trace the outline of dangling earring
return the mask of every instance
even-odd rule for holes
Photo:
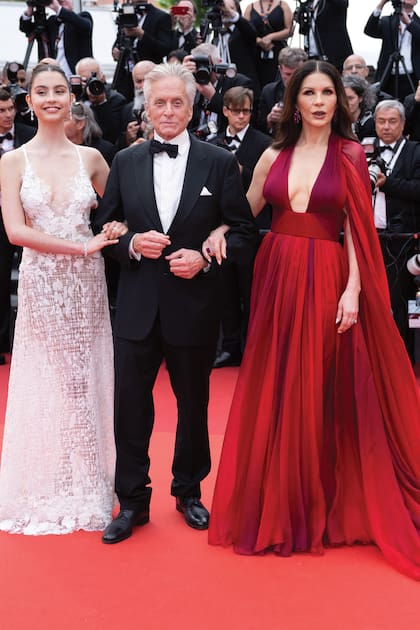
[[[32,107],[30,110],[30,119],[32,123],[34,120],[34,113]]]
[[[71,106],[70,106],[68,118],[70,121],[72,118],[72,110]]]
[[[295,124],[298,125],[301,123],[301,114],[300,112],[296,107],[293,115],[293,119]]]

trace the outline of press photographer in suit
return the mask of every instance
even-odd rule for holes
[[[347,12],[349,3],[348,0],[312,0],[310,3],[311,7],[309,28],[309,32],[305,38],[305,50],[307,50],[309,58],[317,58],[327,60],[335,66],[341,72],[344,60],[353,52],[351,43],[347,29]]]
[[[147,114],[154,127],[155,139],[121,151],[115,156],[97,219],[99,225],[106,223],[107,234],[112,235],[113,220],[126,221],[129,230],[109,253],[121,262],[121,273],[114,330],[116,378],[115,387],[115,428],[117,455],[116,489],[120,504],[120,513],[104,532],[103,543],[117,543],[131,535],[133,526],[148,523],[151,492],[149,473],[149,442],[153,427],[154,413],[152,390],[161,362],[164,357],[178,405],[178,413],[171,493],[176,499],[176,507],[191,528],[207,529],[209,514],[201,502],[201,482],[211,470],[207,422],[210,372],[214,358],[219,327],[220,305],[218,264],[208,264],[200,252],[202,244],[212,230],[225,220],[231,226],[230,255],[240,252],[246,241],[254,243],[256,231],[243,190],[236,160],[229,152],[202,142],[189,135],[186,129],[191,116],[196,87],[192,73],[180,64],[162,64],[147,74],[144,86]]]
[[[405,114],[403,105],[398,100],[384,100],[377,104],[375,111],[375,119],[376,133],[379,140],[377,148],[381,170],[377,175],[376,188],[374,192],[374,213],[375,225],[381,233],[381,242],[390,290],[393,315],[412,361],[414,361],[414,334],[408,327],[407,300],[414,298],[415,290],[413,279],[406,266],[407,260],[414,255],[415,240],[394,238],[397,233],[417,233],[420,229],[420,144],[407,140],[404,136]],[[372,167],[369,168],[372,176]]]
[[[3,353],[10,352],[10,338],[11,306],[10,302],[11,292],[11,277],[13,257],[18,248],[11,244],[7,237],[0,211],[0,354],[0,366],[6,362]],[[36,129],[32,127],[14,121],[16,111],[14,103],[9,92],[5,88],[0,88],[0,158],[6,152],[17,148],[29,140],[35,135]]]
[[[45,24],[48,42],[48,51],[39,43],[38,57],[39,61],[45,57],[51,57],[56,59],[67,76],[75,73],[75,66],[82,57],[92,57],[92,39],[93,21],[90,13],[83,11],[79,13],[73,12],[73,0],[52,0],[48,7],[57,14],[48,17]],[[36,22],[34,18],[34,7],[31,1],[20,19],[20,30],[25,33],[28,38],[32,36],[36,28]]]
[[[381,17],[382,9],[389,0],[381,0],[367,21],[364,32],[368,36],[383,40],[377,65],[376,80],[381,82],[381,89],[402,101],[409,94],[415,91],[420,75],[420,19],[414,12],[414,7],[417,3],[417,0],[392,1],[393,6],[398,8],[392,15]],[[404,63],[398,61],[399,56],[403,59]]]

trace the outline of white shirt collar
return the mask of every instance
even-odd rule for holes
[[[229,126],[228,126],[226,131],[226,135],[232,137],[235,135],[239,138],[241,142],[242,142],[245,135],[249,127],[249,123],[246,127],[237,133],[235,134],[233,134]]]

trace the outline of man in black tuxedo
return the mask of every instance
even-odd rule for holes
[[[90,13],[83,11],[79,13],[73,12],[73,0],[52,0],[48,7],[54,11],[56,15],[48,17],[45,24],[46,28],[47,41],[44,46],[38,37],[38,59],[40,60],[46,57],[56,58],[67,76],[75,73],[76,64],[82,57],[92,57],[92,39],[93,21]],[[34,19],[34,10],[32,2],[27,7],[20,19],[20,29],[28,38],[33,35],[37,25]]]
[[[403,233],[416,233],[420,231],[420,144],[407,140],[403,135],[405,120],[404,106],[398,100],[384,100],[377,104],[375,111],[375,119],[376,133],[379,140],[377,150],[384,162],[383,173],[379,173],[374,194],[374,212],[375,224],[380,234],[383,253],[388,277],[393,315],[412,361],[414,361],[414,339],[413,332],[408,326],[407,300],[413,299],[416,291],[413,277],[407,270],[406,263],[415,253],[416,239],[399,238],[395,235]]]
[[[12,245],[9,241],[7,237],[2,218],[0,212],[0,354],[0,365],[6,363],[3,354],[10,351],[10,333],[11,311],[10,297],[11,295],[11,277],[13,257],[17,250],[16,246]],[[15,113],[15,106],[10,94],[6,89],[0,87],[0,157],[6,152],[17,148],[29,140],[35,135],[36,129],[21,123],[14,123]]]
[[[171,493],[176,499],[176,509],[182,513],[188,525],[197,529],[207,529],[209,514],[200,500],[200,483],[211,469],[207,423],[210,372],[214,357],[219,325],[219,270],[217,265],[209,265],[201,253],[202,244],[213,229],[224,221],[231,225],[230,256],[241,250],[244,240],[255,241],[255,227],[241,184],[237,162],[228,152],[191,137],[186,130],[191,115],[195,91],[195,79],[187,69],[177,64],[163,64],[148,73],[145,83],[146,112],[154,127],[155,139],[118,152],[113,163],[97,220],[100,224],[115,220],[127,222],[128,231],[110,253],[121,262],[121,273],[114,330],[116,378],[115,389],[115,428],[117,455],[116,488],[120,503],[120,513],[104,532],[104,543],[116,543],[131,535],[133,526],[149,522],[150,485],[148,448],[154,420],[152,389],[163,358],[166,362],[173,390],[177,399],[178,413]]]
[[[235,260],[229,257],[225,260],[221,270],[222,274],[223,303],[221,327],[221,342],[214,364],[214,368],[240,365],[248,326],[254,256],[248,255]],[[218,135],[214,143],[227,149],[233,153],[238,161],[245,193],[250,185],[254,169],[261,155],[272,142],[269,136],[255,129],[250,125],[253,103],[253,94],[250,89],[241,87],[233,87],[224,94],[223,103],[223,113],[228,122],[225,132]],[[258,217],[257,224],[260,229],[269,229],[271,222],[270,206],[266,206]]]
[[[198,45],[199,34],[194,25],[194,23],[197,18],[197,10],[195,4],[189,0],[179,0],[171,9],[173,17],[176,22],[176,27],[172,33],[172,37],[171,50],[183,50],[185,53],[190,54],[192,49]],[[182,15],[176,12],[180,10],[186,11]]]
[[[401,13],[388,16],[381,17],[382,9],[389,0],[381,0],[370,16],[365,26],[364,33],[374,38],[382,39],[382,44],[377,66],[376,80],[381,82],[381,89],[402,101],[409,94],[414,92],[420,77],[420,18],[413,12],[418,0],[403,0]],[[404,65],[400,62],[393,63],[393,55],[400,55],[404,60]]]
[[[353,52],[351,43],[347,29],[347,20],[348,0],[312,0],[312,4],[313,12],[308,36],[306,38],[305,47],[310,58],[318,58],[326,60],[334,65],[341,72],[344,60]]]

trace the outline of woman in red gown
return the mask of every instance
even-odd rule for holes
[[[338,72],[328,62],[308,61],[294,75],[287,89],[279,139],[265,152],[257,166],[248,196],[254,215],[268,202],[273,206],[272,230],[264,239],[256,259],[248,339],[229,418],[215,490],[209,533],[210,544],[232,545],[237,553],[256,554],[271,551],[286,556],[297,550],[321,554],[325,546],[374,542],[397,569],[420,580],[420,397],[413,371],[391,314],[386,276],[373,220],[366,161],[362,148],[353,139],[345,94]],[[338,241],[344,230],[344,246]]]

